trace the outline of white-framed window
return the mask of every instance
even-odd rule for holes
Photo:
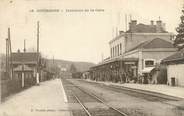
[[[154,59],[144,59],[144,65],[145,69],[147,67],[154,67],[156,62],[156,60]]]

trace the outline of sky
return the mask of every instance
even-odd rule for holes
[[[110,53],[109,46],[108,42],[116,35],[116,30],[125,30],[125,13],[128,17],[130,16],[134,19],[141,23],[150,24],[150,20],[156,21],[160,18],[166,25],[166,30],[170,32],[176,33],[175,29],[180,22],[181,10],[183,6],[184,0],[116,0],[0,0],[0,52],[5,54],[5,40],[7,37],[7,33],[8,27],[10,27],[11,33],[12,50],[15,52],[19,49],[22,51],[24,46],[24,40],[26,40],[26,47],[27,51],[32,51],[36,50],[37,30],[37,21],[41,22],[40,23],[40,51],[44,57],[74,61],[81,61],[97,63],[101,61],[103,57],[104,58],[108,57]],[[46,8],[50,12],[45,12]]]

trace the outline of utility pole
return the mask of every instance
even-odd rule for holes
[[[130,33],[130,37],[132,41],[132,32],[133,34],[132,30],[132,26],[129,27]],[[129,15],[130,19],[130,23],[132,23],[132,15],[131,14]]]
[[[39,79],[40,81],[39,76],[39,21],[37,21],[37,71],[36,78],[36,82],[39,86]]]
[[[8,76],[8,38],[6,38],[6,76]]]
[[[1,80],[2,80],[1,74],[0,75],[0,105],[1,103],[1,98],[2,94],[1,89],[1,82],[2,84]],[[1,64],[2,66],[2,59],[0,55],[0,73],[1,73],[2,68]]]
[[[24,47],[23,51],[26,52],[26,40],[24,38]]]
[[[9,42],[9,31],[8,31],[8,38],[6,39],[6,77],[9,78],[10,75],[10,42]],[[8,29],[9,30],[9,29]]]
[[[39,20],[37,23],[37,53],[39,53]]]
[[[25,73],[24,68],[25,64],[23,62],[22,64],[22,88],[24,88],[25,84]],[[23,50],[25,54],[26,50],[26,46],[25,43],[26,45],[25,41],[26,42],[24,38],[24,49]]]
[[[10,28],[8,28],[8,49],[9,53],[7,54],[9,54],[10,64],[9,63],[10,67],[10,71],[11,69],[10,74],[10,78],[13,79],[13,70],[12,57],[12,52],[11,41],[10,32]]]
[[[54,54],[53,56],[53,66],[54,64]]]

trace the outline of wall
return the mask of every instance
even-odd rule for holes
[[[123,57],[126,58],[139,58],[139,53],[138,52],[140,51],[137,50],[135,50],[124,54]]]
[[[116,58],[122,55],[124,50],[124,48],[125,46],[123,41],[125,40],[123,36],[116,38],[111,42],[109,43],[110,47],[110,50],[111,58]],[[120,47],[119,50],[117,50],[118,48],[117,46],[120,45],[121,43],[121,50],[120,52]],[[114,51],[114,56],[113,53],[111,50],[113,47],[116,48]],[[119,53],[117,52],[119,51]]]
[[[151,59],[155,60],[156,63],[160,63],[161,60],[175,53],[176,50],[175,49],[171,49],[170,51],[167,49],[163,50],[165,49],[159,49],[158,51],[155,49],[151,49],[146,51],[146,48],[145,50],[141,51],[143,50],[136,50],[129,52],[125,54],[124,53],[124,58],[139,58],[138,65],[138,74],[142,75],[142,70],[144,67],[144,60],[147,59]],[[162,51],[159,51],[160,50]]]
[[[179,86],[184,86],[184,64],[175,64],[171,65],[169,65],[167,66],[167,70],[168,82],[170,86],[171,84],[171,77],[175,77],[176,79],[176,85]]]
[[[4,98],[8,96],[21,90],[22,90],[21,85],[21,80],[19,79],[8,80],[10,79],[6,80],[1,80],[1,87],[2,85],[1,90],[1,97],[3,101],[4,99]]]
[[[138,58],[138,75],[142,75],[142,65],[143,67],[142,60],[142,51],[140,50],[133,50],[135,51],[131,51],[127,53],[125,53],[123,57],[126,58]]]
[[[173,35],[172,33],[132,33],[132,34],[130,33],[128,34],[127,35],[126,42],[125,51],[128,51],[141,43],[145,41],[151,40],[157,38],[163,39],[168,41],[172,41],[170,39],[172,34]]]
[[[124,54],[125,52],[130,50],[136,46],[143,42],[157,38],[163,39],[171,42],[171,40],[170,40],[172,35],[174,34],[170,33],[125,33],[127,34],[123,33],[117,37],[109,42],[110,48],[110,54],[111,52],[111,48],[112,48],[117,45],[121,43],[122,45],[122,53],[120,54]],[[120,56],[115,55],[117,56],[111,57],[112,58],[116,58]]]
[[[143,51],[143,53],[142,58],[145,59],[155,59],[156,61],[156,62],[160,63],[161,60],[165,58],[174,54],[175,52],[174,48],[173,51],[165,51],[167,50],[159,51]]]

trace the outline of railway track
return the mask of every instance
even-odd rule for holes
[[[146,91],[137,89],[134,89],[126,87],[119,87],[114,85],[110,85],[100,84],[92,82],[85,81],[85,82],[100,86],[104,88],[108,88],[108,89],[113,91],[125,93],[135,96],[139,97],[145,97],[144,98],[149,100],[151,101],[155,101],[153,100],[158,101],[169,101],[167,100],[174,101],[178,101],[183,100],[183,99],[167,95],[159,93]],[[149,96],[147,97],[144,96]]]
[[[63,80],[66,82],[68,82],[66,83],[73,85],[70,87],[74,87],[76,88],[85,94],[89,96],[93,99],[94,99],[100,103],[101,103],[107,107],[109,108],[107,109],[111,111],[110,112],[113,112],[111,116],[128,116],[127,114],[112,106],[108,104],[101,98],[96,95],[95,94],[85,90],[82,88],[78,86],[73,83],[66,80]],[[73,94],[72,94],[77,101],[81,106],[85,112],[87,116],[92,116],[99,115],[94,112],[95,111],[90,110],[90,108],[86,107],[88,106],[84,104],[81,98],[77,95],[76,90],[75,92],[73,88],[72,91]],[[107,112],[105,110],[103,115],[105,116],[109,115],[107,113],[109,112]]]
[[[160,102],[164,104],[166,104],[177,108],[183,110],[184,108],[183,106],[178,106],[180,105],[173,104],[167,101],[181,101],[184,99],[180,98],[171,96],[159,93],[146,91],[137,89],[134,89],[126,87],[119,87],[114,85],[110,85],[100,84],[92,82],[84,81],[91,84],[97,85],[103,88],[107,88],[106,89],[122,93],[125,93],[132,96],[139,97],[145,99],[149,101],[151,101],[156,102],[154,101]]]
[[[77,97],[74,93],[73,95],[76,99],[78,102],[82,107],[88,116],[92,116],[88,109],[86,107],[81,101],[79,98],[80,97]]]

